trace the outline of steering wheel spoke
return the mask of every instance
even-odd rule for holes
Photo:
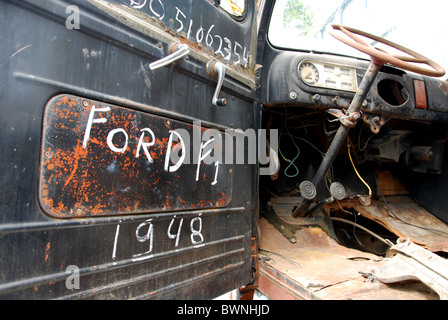
[[[396,58],[406,62],[419,63],[427,64],[429,61],[428,59],[424,58],[417,58],[408,56],[398,55],[394,54],[393,56]]]
[[[356,34],[349,31],[343,26],[340,26],[340,31],[341,31],[353,40],[360,44],[364,46],[369,46],[369,44],[365,41],[360,38],[361,37],[356,36]]]

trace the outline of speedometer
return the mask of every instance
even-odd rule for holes
[[[299,74],[302,80],[309,85],[315,85],[319,80],[319,74],[318,70],[315,65],[309,62],[303,62],[299,67]]]

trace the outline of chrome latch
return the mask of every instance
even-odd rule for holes
[[[220,92],[224,81],[226,71],[225,66],[225,65],[220,62],[211,60],[207,63],[206,70],[208,74],[212,77],[218,76],[217,86],[214,95],[212,99],[212,104],[218,106],[226,106],[228,101],[224,98],[218,98]]]
[[[190,51],[189,47],[185,44],[175,43],[171,43],[168,50],[169,54],[169,55],[161,59],[150,64],[149,65],[150,70],[154,71],[155,70],[162,67],[170,64],[176,62],[186,56],[190,53]]]

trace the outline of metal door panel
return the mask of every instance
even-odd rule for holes
[[[179,39],[180,35],[170,31],[167,37],[154,38],[154,34],[148,34],[121,22],[98,7],[84,1],[39,0],[35,1],[0,1],[0,25],[2,40],[0,55],[0,109],[1,154],[0,165],[0,256],[6,258],[0,260],[0,298],[7,298],[210,298],[250,282],[252,278],[251,244],[256,206],[257,165],[233,165],[232,196],[220,204],[206,207],[177,207],[175,211],[153,205],[151,210],[125,212],[121,209],[110,216],[88,214],[65,219],[69,212],[62,210],[59,217],[46,211],[39,199],[42,184],[40,178],[46,143],[45,135],[55,129],[55,122],[50,129],[45,124],[45,106],[49,105],[54,97],[70,96],[141,113],[146,117],[158,118],[189,126],[198,120],[203,128],[221,130],[257,128],[259,110],[255,107],[251,63],[246,67],[232,64],[235,60],[225,61],[229,71],[221,93],[229,102],[225,108],[210,105],[217,81],[207,74],[205,60],[221,58],[211,51],[193,50],[190,57],[170,66],[151,72],[146,65],[167,55],[169,40]],[[245,30],[249,49],[253,23],[247,19],[242,22],[234,21],[224,12],[205,1],[189,1],[185,6],[194,5],[194,10],[204,16],[212,9]],[[66,9],[73,5],[80,9],[80,29],[67,29],[66,22],[71,13]],[[66,281],[79,274],[79,289]],[[207,3],[201,8],[197,7],[196,2]],[[248,0],[248,8],[253,8],[253,2]]]
[[[232,197],[232,188],[233,166],[217,163],[206,164],[198,159],[192,161],[193,148],[191,139],[195,134],[200,138],[205,131],[203,128],[147,113],[70,95],[58,95],[50,100],[45,108],[41,156],[39,192],[39,201],[45,212],[57,218],[86,217],[165,211],[171,211],[228,207]],[[216,141],[225,141],[227,135],[215,129]],[[181,155],[172,163],[171,158],[176,152]],[[222,147],[217,145],[213,152],[223,152]]]

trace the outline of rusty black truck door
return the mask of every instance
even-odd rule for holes
[[[16,1],[0,0],[0,127],[2,139],[0,145],[0,299],[99,298],[209,299],[253,281],[251,246],[255,225],[258,166],[254,163],[237,164],[234,158],[248,150],[248,143],[238,152],[238,134],[259,127],[259,111],[255,102],[255,0],[237,1],[237,7],[226,1],[194,0],[28,0]]]

